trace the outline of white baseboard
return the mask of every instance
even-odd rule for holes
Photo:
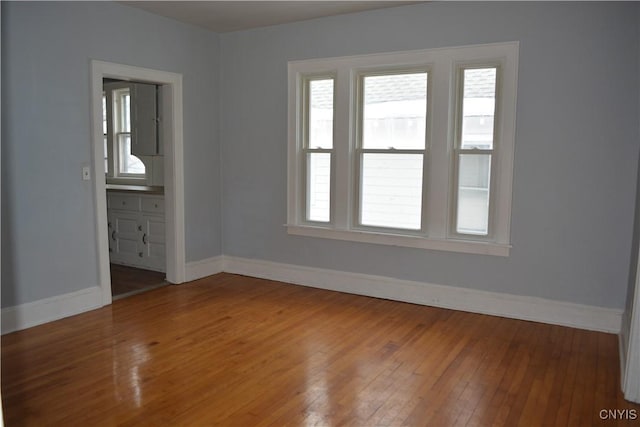
[[[394,279],[387,277],[345,272],[228,256],[218,256],[186,264],[186,280],[191,281],[222,272],[227,272],[312,287],[424,305],[558,325],[590,330],[621,334],[622,310],[583,305],[539,298],[475,290],[465,288]],[[2,334],[12,332],[97,308],[101,306],[101,290],[99,286],[1,310]]]
[[[16,306],[4,308],[0,311],[1,315],[1,332],[4,334],[42,324],[98,308],[102,306],[102,289],[98,286],[93,287],[70,293],[40,300]]]
[[[195,280],[223,272],[224,262],[224,256],[217,256],[214,257],[198,261],[186,263],[185,276],[187,282]]]
[[[224,256],[222,264],[223,271],[233,273],[325,289],[425,305],[531,321],[618,334],[621,329],[622,310],[583,305],[540,298],[499,293],[395,279],[387,277],[345,272],[233,257]]]

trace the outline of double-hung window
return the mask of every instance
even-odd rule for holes
[[[354,223],[362,227],[425,231],[422,212],[423,179],[427,148],[426,132],[428,72],[423,69],[404,72],[362,73],[357,76],[356,87],[357,98],[356,174],[359,181],[356,187],[357,215]]]
[[[305,220],[310,222],[329,223],[331,218],[331,175],[333,152],[333,123],[334,111],[333,107],[334,93],[334,76],[316,76],[305,79],[303,89],[306,102],[303,108],[303,152],[305,172]]]
[[[479,67],[461,67],[457,69],[456,119],[454,149],[454,186],[453,197],[455,217],[454,222],[454,233],[465,235],[487,236],[489,232],[489,216],[491,189],[491,166],[494,149],[494,133],[496,102],[496,83],[499,67],[486,65]]]
[[[136,156],[132,154],[131,139],[132,141],[131,106],[131,94],[129,88],[119,89],[114,91],[114,98],[115,102],[114,109],[116,113],[114,122],[115,128],[114,132],[117,149],[117,165],[118,175],[124,177],[145,177],[145,167],[142,161]]]
[[[440,250],[508,256],[510,247],[511,194],[515,127],[518,43],[496,44],[289,62],[288,232],[292,234]]]

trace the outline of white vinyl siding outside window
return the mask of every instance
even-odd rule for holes
[[[514,42],[485,45],[289,62],[289,127],[288,230],[290,234],[430,249],[508,256],[510,247],[511,195],[515,126],[518,44]]]

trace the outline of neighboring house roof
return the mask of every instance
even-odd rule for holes
[[[366,77],[365,86],[367,90],[365,103],[370,104],[374,103],[398,101],[421,99],[426,91],[427,81],[423,72],[418,74],[405,74],[370,76]],[[465,80],[464,98],[493,98],[495,93],[496,70],[492,68],[486,69],[470,69],[465,71]],[[312,108],[331,108],[333,91],[332,90],[333,82],[330,80],[314,81],[311,91]]]
[[[464,98],[494,98],[495,93],[496,75],[496,68],[488,68],[486,69],[471,69],[465,70],[465,77]]]

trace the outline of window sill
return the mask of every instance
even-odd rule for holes
[[[510,253],[511,245],[487,242],[436,239],[414,236],[369,232],[371,231],[347,230],[338,230],[321,227],[304,225],[286,225],[288,234],[293,235],[369,243],[433,250],[508,257]]]

